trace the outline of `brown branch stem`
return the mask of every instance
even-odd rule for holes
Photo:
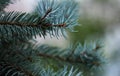
[[[41,19],[41,21],[45,21],[44,20],[52,10],[52,8],[49,8],[45,14]]]
[[[80,58],[76,60],[73,59],[69,57],[68,59],[68,57],[66,58],[58,56],[54,56],[46,54],[40,53],[36,55],[38,56],[48,58],[49,58],[62,61],[66,62],[77,63],[75,62],[80,63],[84,63]]]
[[[42,26],[43,25],[44,28],[44,26],[47,27],[53,26],[56,27],[63,27],[67,24],[57,24],[53,25],[49,23],[47,24],[48,23],[44,24],[36,24],[35,23],[31,24],[24,23],[14,22],[6,22],[2,21],[4,22],[0,22],[0,25],[10,25],[14,26],[12,25],[21,26],[27,26],[36,27],[41,25],[42,28]]]

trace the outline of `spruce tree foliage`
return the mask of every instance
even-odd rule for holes
[[[79,6],[78,5],[74,0],[46,0],[39,0],[39,2],[37,6],[34,11],[35,12],[29,13],[19,12],[15,11],[11,12],[4,12],[3,14],[3,6],[0,5],[1,10],[0,11],[0,76],[90,76],[93,71],[94,70],[98,69],[103,63],[102,48],[101,43],[94,41],[96,42],[91,42],[89,43],[85,42],[84,45],[79,44],[81,43],[76,43],[76,45],[72,45],[65,49],[63,49],[56,47],[52,47],[48,45],[36,45],[35,43],[31,43],[30,40],[35,41],[32,39],[38,35],[41,37],[43,36],[45,38],[47,34],[48,34],[54,37],[59,37],[59,33],[62,33],[62,35],[66,35],[66,34],[65,30],[68,29],[72,30],[75,25],[77,25],[77,20],[79,16],[78,13]],[[6,6],[6,3],[9,4],[9,0],[1,0],[0,3],[1,4]]]
[[[6,6],[7,5],[11,3],[13,3],[9,0],[1,0],[0,3],[0,11],[4,11],[3,10]]]

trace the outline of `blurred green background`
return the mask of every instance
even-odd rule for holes
[[[79,21],[78,21],[80,26],[77,26],[73,29],[78,32],[69,32],[70,40],[72,43],[81,42],[82,44],[86,41],[84,40],[94,40],[100,38],[102,38],[104,36],[105,32],[105,30],[106,26],[104,25],[108,24],[104,21],[98,18],[87,17],[83,16],[85,17],[80,17]]]

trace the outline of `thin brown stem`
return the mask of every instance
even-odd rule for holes
[[[79,63],[84,63],[81,59],[81,58],[75,60],[71,58],[66,57],[68,58],[66,58],[58,56],[54,56],[41,53],[37,54],[37,56],[48,58],[49,58],[62,61],[74,63],[78,62]]]
[[[19,26],[27,26],[36,27],[41,25],[41,27],[51,27],[49,26],[58,27],[63,27],[67,24],[63,23],[65,24],[57,24],[53,25],[49,23],[43,24],[34,24],[36,23],[29,24],[25,23],[13,22],[6,22],[2,21],[4,22],[0,22],[0,25],[10,25],[14,26],[12,25]]]
[[[41,19],[41,21],[45,21],[44,20],[49,14],[52,10],[52,8],[49,8],[45,14]]]
[[[29,24],[25,23],[13,22],[6,22],[2,21],[4,22],[0,22],[0,25],[10,25],[23,26],[37,26],[37,24]]]

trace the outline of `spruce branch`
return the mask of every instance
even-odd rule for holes
[[[36,39],[36,35],[42,36],[44,37],[47,35],[45,34],[50,34],[52,36],[58,37],[61,32],[64,37],[65,30],[66,28],[70,29],[77,24],[77,20],[79,16],[78,17],[77,11],[78,13],[78,4],[74,1],[70,0],[66,1],[60,1],[60,2],[53,0],[40,0],[35,10],[36,14],[35,15],[31,13],[32,14],[27,13],[17,12],[4,12],[6,13],[0,12],[0,30],[1,36],[0,34],[0,39],[4,39],[9,41],[10,40],[14,39],[15,40],[22,40],[23,38],[27,40],[31,39],[34,36]]]
[[[68,28],[70,29],[77,24],[77,20],[79,16],[78,17],[77,11],[78,13],[78,6],[76,2],[74,1],[69,0],[67,1],[60,1],[60,2],[53,0],[52,1],[48,0],[40,0],[40,1],[37,6],[35,12],[38,14],[31,14],[19,12],[6,12],[4,13],[0,12],[1,16],[0,17],[0,34],[1,32],[0,38],[8,40],[10,40],[12,37],[14,40],[17,39],[19,40],[25,38],[26,40],[32,38],[34,36],[36,39],[36,35],[42,36],[45,37],[47,33],[53,36],[59,36],[59,34],[58,30],[60,30],[60,31],[63,35],[64,36],[65,29]],[[8,36],[9,38],[9,39],[7,38]]]
[[[38,48],[42,50],[39,51],[41,52],[36,54],[41,57],[49,58],[57,60],[61,60],[59,61],[64,62],[62,61],[70,63],[81,64],[86,65],[90,67],[96,66],[97,67],[101,66],[102,63],[104,63],[104,60],[103,62],[101,58],[102,56],[103,55],[98,55],[98,49],[96,49],[96,52],[94,48],[90,53],[89,48],[88,50],[86,49],[86,51],[81,50],[76,48],[72,54],[71,53],[71,49],[62,50],[64,51],[55,48],[55,49],[50,48],[52,47],[47,47],[45,49],[45,46],[42,46]],[[49,50],[51,49],[53,53],[50,53],[50,55],[48,51],[47,53],[48,48],[49,48]],[[85,49],[84,47],[78,47],[80,48]],[[56,54],[57,51],[59,53]],[[98,47],[97,45],[96,48]],[[78,46],[79,46],[78,44],[77,48]],[[101,49],[100,47],[99,49]],[[45,51],[42,51],[43,50]],[[55,52],[55,55],[54,53]],[[79,53],[76,53],[77,52]]]
[[[13,12],[9,12],[1,15],[0,20],[0,26],[9,25],[14,26],[18,26],[23,27],[21,26],[35,27],[51,27],[49,26],[57,27],[61,27],[66,25],[64,24],[59,24],[53,25],[49,23],[51,22],[46,23],[45,20],[46,15],[51,11],[49,9],[48,12],[46,12],[45,16],[41,18],[41,17],[38,16],[40,15],[31,15],[28,13],[27,15],[27,13]],[[34,19],[34,22],[33,22],[29,20]],[[15,18],[16,17],[18,18]]]
[[[30,70],[27,67],[31,68],[31,70],[29,71],[35,72],[34,68],[35,69],[37,70],[37,72],[41,69],[40,67],[42,67],[43,69],[43,64],[44,64],[50,60],[57,61],[56,63],[62,62],[63,64],[63,62],[69,64],[73,66],[77,65],[80,66],[78,65],[83,65],[90,69],[94,67],[96,68],[94,69],[101,67],[101,66],[104,62],[103,57],[101,53],[102,49],[103,48],[99,45],[93,42],[93,43],[88,44],[86,43],[83,47],[80,43],[76,45],[76,47],[74,49],[72,49],[73,46],[66,49],[62,49],[57,47],[53,47],[46,45],[37,46],[34,44],[26,43],[10,44],[12,45],[6,48],[5,46],[3,50],[3,48],[1,45],[0,50],[1,48],[0,53],[1,51],[0,56],[0,61],[3,60],[7,61],[8,62],[14,63],[18,65],[27,70]],[[36,74],[36,76],[38,76],[42,73]],[[41,66],[37,68],[35,67],[38,66],[38,64]],[[99,47],[100,47],[102,48],[96,49]],[[41,60],[45,60],[46,61],[41,61]],[[50,63],[46,64],[49,65],[49,64]],[[75,50],[73,51],[71,50]],[[25,65],[26,67],[24,67]],[[72,55],[71,53],[72,52]]]
[[[62,50],[62,49],[55,47],[51,47],[46,45],[38,46],[40,47],[36,46],[36,48],[35,45],[31,45],[28,43],[26,48],[24,49],[22,49],[26,46],[23,44],[22,46],[24,47],[18,48],[19,46],[14,47],[14,49],[11,49],[14,54],[14,55],[19,56],[20,56],[24,59],[22,60],[28,60],[30,62],[34,61],[34,58],[31,56],[40,57],[41,57],[49,59],[58,60],[62,62],[64,61],[65,62],[70,63],[81,64],[85,65],[89,67],[94,67],[92,66],[99,67],[104,63],[104,60],[100,58],[103,58],[101,51],[102,52],[102,47],[101,46],[96,44],[96,47],[90,47],[89,46],[89,44],[85,44],[84,46],[88,46],[86,47],[84,47],[80,45],[82,44],[77,44],[76,48],[75,48],[73,53],[72,49],[73,51],[72,47],[70,47],[67,49]],[[28,51],[33,53],[32,54],[28,54],[27,56],[27,50],[30,50]],[[101,47],[101,48],[97,49],[95,49],[99,47]],[[13,50],[16,48],[17,48],[17,50]],[[33,47],[35,48],[31,48],[32,47]],[[88,47],[89,47],[90,48],[86,48]],[[92,46],[91,44],[90,46]],[[72,51],[72,55],[71,53]]]
[[[45,33],[50,33],[50,31],[53,32],[57,32],[57,29],[56,28],[62,29],[60,28],[65,26],[65,24],[58,24],[54,25],[50,23],[50,22],[46,20],[45,22],[45,20],[43,21],[41,17],[38,16],[40,15],[33,15],[25,13],[15,12],[7,12],[9,13],[5,13],[1,15],[0,20],[0,33],[1,33],[0,37],[4,38],[2,39],[8,39],[9,41],[8,37],[10,38],[14,38],[20,40],[23,38],[26,39],[24,38],[28,39],[33,37],[34,36],[39,35],[41,38],[41,36],[45,36],[47,34]],[[59,34],[57,33],[52,34],[57,36]],[[41,21],[41,23],[38,22]]]
[[[1,61],[3,62],[0,62],[0,76],[35,76],[33,75],[32,74],[32,73],[27,71],[22,68],[17,66],[12,63],[12,64],[5,61]]]
[[[12,64],[5,61],[1,61],[3,62],[0,62],[0,76],[38,76],[33,72],[31,72],[27,71],[20,67],[15,65],[12,63]],[[68,67],[63,67],[65,68],[58,70],[60,71],[54,72],[53,69],[48,68],[47,70],[45,69],[39,70],[39,74],[40,72],[39,76],[81,76],[82,75],[81,72],[76,72],[79,70],[74,70],[74,69],[72,66],[69,70]]]

